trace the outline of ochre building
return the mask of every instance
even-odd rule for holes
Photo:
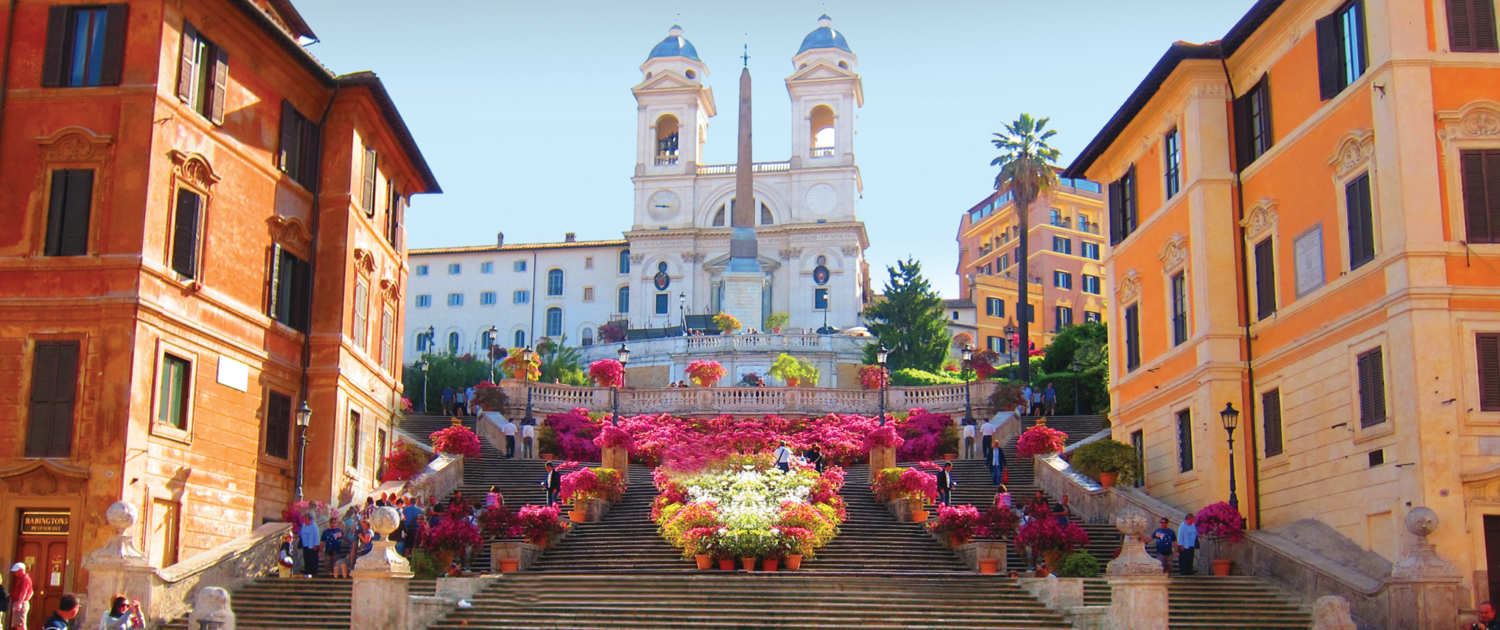
[[[1105,260],[1109,281],[1112,421],[1116,439],[1134,442],[1144,455],[1144,490],[1174,506],[1192,511],[1229,497],[1231,468],[1221,413],[1229,403],[1240,412],[1233,469],[1241,511],[1263,529],[1312,518],[1392,562],[1417,540],[1402,524],[1413,506],[1430,506],[1443,522],[1431,542],[1459,570],[1476,603],[1500,596],[1487,559],[1500,559],[1500,456],[1500,60],[1493,0],[1407,1],[1260,0],[1221,41],[1202,45],[1175,43],[1067,172],[1108,184],[1111,250]]]
[[[278,519],[297,492],[299,458],[305,458],[305,498],[331,502],[373,488],[399,403],[405,247],[402,224],[411,195],[440,190],[380,80],[370,73],[336,76],[300,46],[314,35],[287,0],[137,1],[98,5],[22,0],[11,8],[0,107],[0,241],[0,560],[26,562],[39,588],[32,614],[45,615],[63,593],[86,589],[80,560],[112,534],[103,513],[114,501],[129,501],[140,509],[139,544],[157,567],[172,565]],[[311,411],[306,452],[301,452],[295,411],[305,403]]]

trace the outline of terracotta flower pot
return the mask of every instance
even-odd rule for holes
[[[1055,572],[1059,567],[1061,559],[1063,555],[1063,551],[1044,551],[1043,554],[1049,572]]]
[[[724,558],[718,560],[720,570],[725,571],[735,571],[735,561],[731,558]]]
[[[574,522],[579,523],[583,523],[587,522],[588,512],[586,509],[579,509],[575,508],[569,512],[569,519]]]
[[[699,570],[709,570],[712,565],[712,555],[700,554],[694,556]]]
[[[785,559],[785,568],[788,570],[799,570],[801,562],[803,558],[802,555],[788,555]]]
[[[786,383],[788,387],[797,387],[801,380],[797,377],[786,377]]]
[[[982,574],[994,574],[998,573],[999,559],[982,559],[978,561],[979,567],[979,572]]]
[[[1099,478],[1100,485],[1104,488],[1110,488],[1115,486],[1119,473],[1109,472],[1102,472],[1099,474],[1100,480]]]
[[[503,558],[499,560],[501,573],[517,572],[519,565],[519,559],[515,558]]]
[[[956,453],[946,453],[942,456],[944,460],[954,460],[958,457]]]
[[[435,563],[440,574],[446,574],[452,564],[455,553],[451,551],[435,551],[433,555]]]
[[[1214,576],[1229,576],[1232,564],[1232,560],[1228,559],[1212,559],[1210,562]]]
[[[756,558],[754,557],[742,557],[741,560],[744,571],[752,571],[754,570]]]
[[[778,571],[779,560],[775,559],[764,559],[762,562],[762,567],[763,571],[772,572]]]
[[[924,509],[912,510],[912,522],[917,523],[922,523],[927,521],[929,516],[928,512]]]
[[[541,459],[550,461],[554,459],[554,455],[553,454],[543,453],[545,454],[541,454]]]

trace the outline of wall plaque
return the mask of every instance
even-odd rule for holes
[[[1294,242],[1294,252],[1296,293],[1299,298],[1325,285],[1324,256],[1321,223],[1309,229],[1297,237]]]
[[[23,512],[21,516],[20,535],[67,535],[70,530],[70,512]]]

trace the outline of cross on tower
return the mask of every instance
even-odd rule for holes
[[[748,60],[750,57],[748,54],[748,45],[746,42],[745,46],[745,50],[743,54],[742,53],[742,58],[744,62],[744,66],[748,68]]]

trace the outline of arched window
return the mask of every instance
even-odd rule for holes
[[[481,341],[480,346],[482,350],[487,350],[496,344],[495,334],[486,329],[485,331],[481,332]]]
[[[657,152],[655,158],[655,165],[659,166],[676,164],[678,159],[679,139],[679,123],[676,117],[671,115],[665,115],[657,120],[656,129]]]
[[[618,269],[620,274],[628,274],[631,268],[630,257],[630,253],[628,249],[620,251]]]
[[[628,285],[626,286],[621,286],[618,291],[618,297],[617,312],[621,314],[625,314],[629,313],[630,305],[630,290]]]
[[[835,155],[835,139],[834,116],[833,110],[828,105],[817,105],[810,114],[811,148],[810,157],[826,157]]]
[[[712,227],[723,227],[726,223],[726,212],[727,204],[725,205],[721,205],[714,216],[712,223]]]
[[[766,204],[762,203],[760,207],[760,223],[763,225],[772,225],[774,221],[773,215]]]
[[[547,296],[562,296],[564,291],[564,272],[560,269],[552,269],[548,271],[547,282]]]
[[[517,330],[514,334],[514,341],[513,348],[519,349],[526,347],[526,332],[523,330]]]
[[[460,337],[458,332],[454,331],[449,333],[448,340],[448,350],[450,354],[456,354],[459,347],[459,343]]]
[[[585,327],[582,332],[581,347],[591,347],[594,343],[594,332],[592,328]]]
[[[561,307],[549,307],[546,312],[546,334],[550,337],[561,337],[563,329],[563,313]]]
[[[417,350],[420,352],[427,352],[431,351],[434,343],[433,334],[426,332],[421,332],[416,335]]]

